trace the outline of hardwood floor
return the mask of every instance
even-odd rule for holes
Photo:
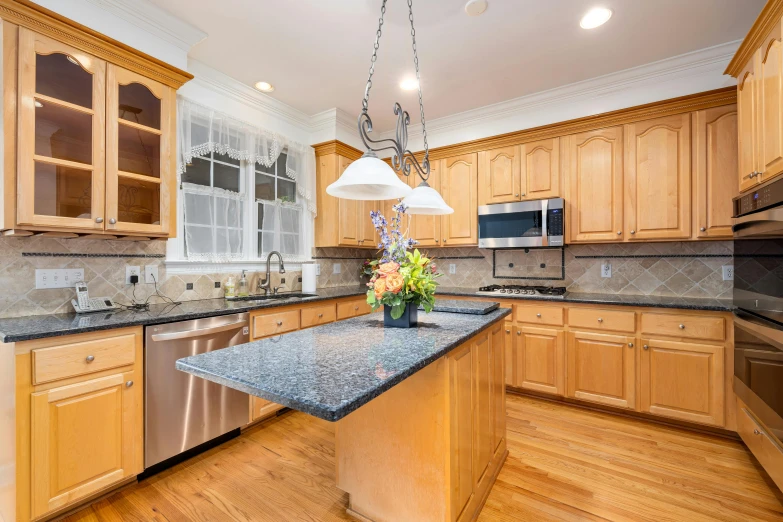
[[[783,496],[740,442],[524,396],[508,395],[508,457],[478,522],[610,520],[615,521],[724,521],[783,520]],[[344,513],[348,496],[335,487],[333,425],[298,412],[287,414],[245,431],[240,437],[115,494],[68,517],[66,521],[318,521],[353,520]]]

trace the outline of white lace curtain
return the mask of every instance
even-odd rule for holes
[[[244,243],[243,238],[245,197],[243,194],[219,188],[208,187],[190,183],[182,183],[182,191],[184,215],[184,227],[187,256],[189,260],[205,262],[229,262],[244,259]]]
[[[182,174],[195,156],[203,156],[213,152],[227,155],[232,158],[260,164],[268,168],[274,164],[281,152],[287,152],[286,170],[287,175],[296,182],[297,192],[304,202],[304,207],[314,216],[316,212],[315,179],[315,153],[313,147],[290,140],[285,137],[226,115],[182,97],[178,96],[177,102],[178,132],[178,174]]]

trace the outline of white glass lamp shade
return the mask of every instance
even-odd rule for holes
[[[400,180],[394,171],[388,164],[381,160],[372,152],[368,151],[359,159],[350,164],[337,181],[329,185],[326,189],[327,194],[343,199],[354,200],[386,200],[404,198],[413,191],[407,184]]]
[[[407,208],[407,213],[415,215],[417,214],[424,215],[437,215],[452,214],[455,210],[448,205],[437,191],[429,186],[426,182],[421,182],[402,202]]]

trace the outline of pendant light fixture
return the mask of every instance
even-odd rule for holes
[[[429,154],[422,96],[412,9],[412,0],[407,0],[409,11],[413,52],[424,144],[424,155],[421,165],[407,147],[408,135],[409,113],[401,108],[399,103],[394,104],[394,113],[397,117],[396,132],[395,139],[384,139],[374,140],[368,136],[373,129],[372,121],[368,113],[368,102],[386,8],[386,0],[382,0],[381,12],[362,105],[362,110],[358,120],[359,135],[367,149],[360,159],[351,163],[338,180],[327,187],[326,192],[338,198],[356,200],[385,200],[402,198],[409,214],[450,214],[455,211],[448,206],[438,192],[427,184],[430,172]],[[414,189],[400,179],[396,171],[405,176],[411,176],[411,165],[422,180],[420,184]],[[391,166],[378,158],[375,151],[391,150]]]

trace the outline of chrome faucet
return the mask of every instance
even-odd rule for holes
[[[257,284],[257,291],[263,290],[266,297],[271,289],[275,295],[277,292],[279,287],[271,288],[271,276],[270,272],[271,268],[271,260],[272,256],[277,255],[279,259],[279,274],[285,274],[285,269],[282,256],[278,251],[273,251],[268,254],[266,262],[266,278],[263,283],[259,280]]]

